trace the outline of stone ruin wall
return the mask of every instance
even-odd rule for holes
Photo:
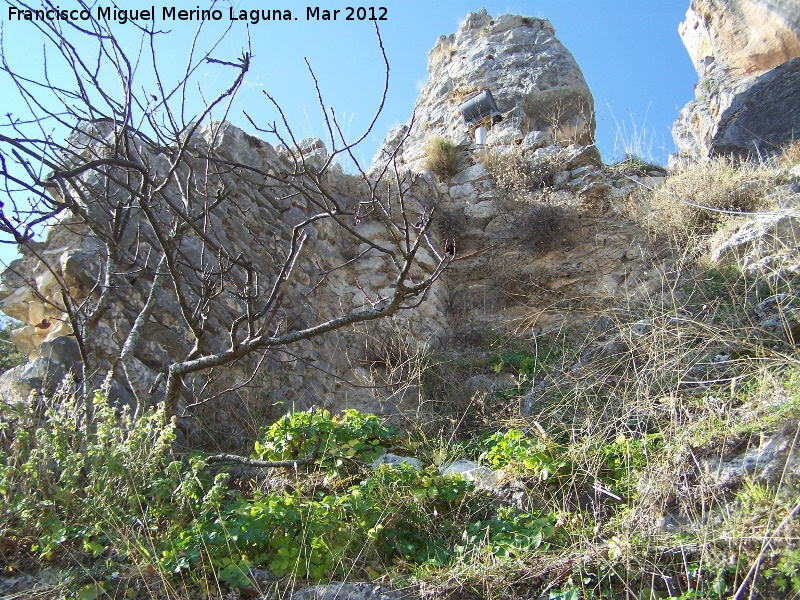
[[[63,306],[57,276],[65,281],[75,298],[98,298],[104,247],[75,217],[68,217],[50,228],[47,239],[35,251],[53,267],[50,271],[29,251],[5,270],[0,287],[0,305],[8,315],[26,324],[12,333],[14,343],[29,355],[30,363],[0,378],[0,391],[7,401],[25,398],[32,389],[43,388],[50,393],[63,376],[80,362],[78,350],[67,316],[56,307]],[[381,412],[374,394],[362,390],[371,381],[368,366],[376,360],[369,349],[393,330],[404,331],[425,345],[444,337],[447,291],[436,281],[419,310],[399,314],[384,325],[346,329],[301,343],[268,359],[262,377],[255,380],[250,392],[255,403],[278,403],[281,410],[319,406],[338,408],[353,407]],[[309,237],[296,270],[286,308],[276,316],[302,326],[325,321],[366,306],[365,293],[371,297],[390,294],[395,275],[387,257],[375,255],[348,263],[365,248],[326,221],[306,227]],[[306,198],[251,174],[228,172],[195,180],[196,188],[225,189],[229,198],[213,213],[209,227],[234,255],[250,247],[263,273],[275,273],[296,224],[317,212]],[[111,390],[115,402],[132,405],[134,399],[125,385],[117,363],[123,343],[145,301],[155,274],[155,262],[147,256],[158,245],[141,215],[133,215],[134,222],[119,248],[126,259],[126,277],[121,277],[114,302],[92,333],[91,355],[98,373],[88,375],[98,387],[109,371],[115,375]],[[173,291],[162,288],[158,302],[135,353],[134,378],[138,387],[149,390],[166,364],[189,353],[191,334],[183,323]],[[290,172],[291,157],[285,148],[276,148],[227,123],[214,123],[198,130],[187,164],[196,173],[204,173],[204,156],[211,154],[224,161],[245,164],[264,172]],[[214,301],[205,321],[204,348],[212,352],[221,351],[228,343],[227,327],[233,317],[244,310],[243,301],[230,292]],[[189,378],[184,403],[191,402],[192,393],[208,384],[219,391],[246,380],[256,358]],[[357,202],[364,191],[358,179],[336,167],[328,170],[326,185],[345,202]],[[241,393],[233,394],[205,419],[224,429],[250,410]],[[418,216],[436,196],[429,183],[420,178],[410,185],[405,201]],[[93,152],[99,136],[110,140],[114,132],[100,124],[88,125],[90,137],[77,132],[70,138],[71,147]],[[320,169],[329,156],[320,140],[304,140],[299,147],[309,168]],[[355,229],[367,239],[384,243],[385,229],[367,217]],[[181,251],[193,260],[201,260],[202,245],[198,237],[188,234],[181,240]],[[143,149],[158,178],[168,168],[166,159],[155,150]],[[435,268],[436,262],[424,248],[418,255],[419,275]],[[178,203],[183,191],[171,185],[166,192]]]

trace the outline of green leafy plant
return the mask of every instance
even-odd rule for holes
[[[27,356],[18,349],[11,341],[11,331],[16,328],[21,326],[22,324],[12,319],[2,318],[0,321],[0,373],[4,372],[11,368],[24,364],[27,360]]]
[[[378,551],[388,559],[395,557],[416,563],[445,564],[453,554],[453,548],[459,532],[455,524],[460,516],[465,516],[462,511],[467,494],[475,488],[472,483],[457,477],[443,477],[433,468],[423,471],[418,471],[407,464],[396,467],[381,466],[374,477],[360,484],[366,500],[382,510],[381,534],[375,541]]]
[[[397,431],[395,427],[382,425],[376,416],[347,408],[340,416],[331,416],[330,411],[308,411],[288,414],[266,428],[259,440],[255,442],[253,457],[262,460],[288,460],[300,458],[311,453],[319,438],[321,442],[318,456],[315,462],[317,468],[331,469],[333,473],[343,470],[357,462],[369,463],[385,452],[384,447],[395,442]]]
[[[598,478],[615,493],[625,498],[634,497],[639,479],[639,474],[646,468],[650,459],[647,452],[654,452],[661,442],[661,434],[652,434],[638,438],[633,438],[623,435],[618,436],[614,441],[600,446],[599,453],[601,467],[598,471]]]
[[[502,508],[493,518],[471,523],[467,527],[464,544],[455,547],[459,553],[478,556],[484,552],[503,558],[521,558],[538,549],[544,550],[549,547],[545,540],[554,534],[556,519],[551,515],[540,517],[527,513],[521,513],[509,508]]]
[[[480,458],[495,467],[508,467],[529,472],[543,481],[553,476],[562,476],[570,473],[574,465],[565,455],[562,449],[553,440],[530,437],[515,429],[511,429],[505,432],[501,432],[488,436],[484,442],[485,450]]]
[[[164,549],[161,564],[166,569],[178,572],[204,565],[212,565],[218,578],[234,585],[243,585],[246,572],[251,566],[266,566],[278,577],[290,576],[318,581],[329,577],[346,575],[351,569],[372,563],[424,565],[442,567],[476,553],[488,552],[497,557],[517,557],[546,548],[546,540],[554,533],[555,519],[548,515],[540,517],[504,508],[490,516],[486,499],[475,491],[473,484],[460,477],[443,477],[433,468],[420,471],[402,463],[396,467],[384,465],[357,485],[337,493],[318,492],[310,498],[300,493],[282,494],[256,494],[249,498],[237,494],[214,514],[208,513],[177,533]]]
[[[635,154],[627,154],[624,159],[610,166],[610,170],[627,175],[644,176],[651,172],[664,173],[665,171],[663,167],[646,160]]]
[[[521,379],[530,379],[537,375],[540,371],[556,364],[564,359],[571,349],[567,344],[559,343],[552,344],[540,344],[536,349],[524,348],[513,348],[503,352],[495,354],[490,358],[491,368],[495,373],[509,372],[517,376]]]
[[[774,582],[783,591],[790,591],[795,595],[800,594],[800,548],[794,548],[783,553],[777,561],[774,567],[766,570],[765,577]]]
[[[93,419],[87,422],[85,405],[77,400],[68,383],[49,400],[42,416],[38,404],[3,407],[0,441],[0,530],[5,547],[29,554],[44,563],[59,561],[65,556],[82,557],[119,571],[113,564],[152,566],[161,537],[191,515],[213,510],[227,489],[227,475],[220,475],[214,483],[204,471],[204,463],[195,455],[180,461],[173,454],[174,424],[164,422],[163,412],[152,409],[135,420],[126,408],[117,409],[110,405],[105,392],[97,391],[93,399]],[[87,597],[93,590],[102,595],[102,587],[91,588],[79,575],[73,583],[78,597]],[[95,583],[104,577],[98,572]]]

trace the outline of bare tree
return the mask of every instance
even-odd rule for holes
[[[222,144],[227,124],[212,120],[212,113],[227,116],[252,62],[249,44],[235,61],[214,56],[220,41],[201,51],[201,25],[179,80],[167,83],[156,45],[161,34],[153,24],[139,28],[142,40],[134,56],[121,46],[108,22],[93,18],[88,21],[38,21],[25,24],[37,28],[47,41],[42,77],[15,69],[3,47],[2,70],[30,111],[21,117],[9,114],[0,127],[0,176],[6,196],[0,208],[0,234],[20,247],[56,287],[57,293],[44,293],[40,279],[13,265],[5,276],[15,276],[64,321],[64,328],[78,343],[85,396],[89,405],[91,375],[106,368],[126,384],[139,411],[162,398],[167,416],[175,414],[188,377],[255,355],[257,367],[267,352],[294,351],[298,343],[355,323],[380,319],[418,307],[453,255],[438,249],[428,235],[434,211],[408,196],[417,179],[399,171],[394,160],[399,146],[367,175],[353,152],[373,128],[383,108],[389,81],[389,66],[377,27],[377,42],[386,65],[383,97],[367,130],[355,141],[346,140],[334,110],[326,105],[317,84],[319,106],[324,114],[330,151],[306,148],[295,136],[278,103],[267,93],[264,100],[277,109],[280,121],[263,125],[247,115],[251,125],[281,144],[279,152],[253,138],[244,139],[260,160],[234,155]],[[344,301],[333,310],[306,309],[337,272],[375,259],[391,268],[391,287],[376,292],[353,280],[362,293],[362,305]],[[154,382],[138,377],[136,355],[145,334],[167,304],[177,307],[175,323],[158,322],[186,342],[158,358],[159,375]],[[83,260],[95,265],[90,279],[79,279],[40,242],[42,227],[55,223],[91,240]],[[200,67],[229,72],[229,84],[192,115],[187,112]],[[349,156],[358,174],[349,178],[359,197],[342,193],[340,158]],[[109,334],[119,338],[116,356],[103,363],[94,350]],[[110,328],[103,325],[122,300],[136,307]],[[346,257],[331,251],[324,239],[346,241],[354,248]],[[259,198],[241,198],[242,184],[259,191]],[[210,395],[188,399],[190,404],[214,398]],[[90,43],[94,49],[91,62],[85,58]],[[275,206],[288,208],[276,216]]]

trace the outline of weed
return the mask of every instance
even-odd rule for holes
[[[634,159],[639,160],[645,165],[657,166],[654,151],[660,148],[663,152],[663,141],[658,143],[658,147],[654,148],[657,143],[655,132],[647,127],[648,108],[640,124],[632,113],[628,114],[630,126],[624,120],[620,123],[608,103],[606,106],[616,127],[613,159],[617,161],[620,154],[624,157],[617,164],[629,168],[634,165],[624,163]]]
[[[612,171],[626,175],[639,176],[645,176],[654,171],[660,173],[664,172],[663,167],[647,161],[639,156],[635,155],[626,155],[624,159],[614,164],[609,167]]]
[[[286,415],[264,430],[263,435],[255,442],[254,457],[260,460],[285,460],[298,459],[311,453],[319,437],[322,441],[314,467],[328,469],[330,477],[346,471],[348,464],[351,468],[357,462],[370,463],[385,452],[384,446],[393,444],[398,433],[396,428],[384,426],[374,415],[366,415],[348,408],[341,416],[331,416],[328,411],[315,412],[299,412]]]
[[[98,392],[94,399],[94,420],[90,429],[84,426],[84,408],[65,384],[50,401],[42,422],[30,408],[18,407],[14,413],[4,410],[5,428],[0,456],[0,502],[3,506],[0,527],[5,533],[5,556],[12,552],[31,555],[46,565],[68,557],[95,560],[105,559],[111,571],[119,563],[126,563],[126,573],[151,565],[158,551],[157,532],[191,515],[214,508],[212,497],[226,487],[227,476],[221,476],[215,483],[203,470],[202,463],[189,456],[184,462],[171,454],[175,426],[163,423],[163,411],[152,410],[134,421],[125,409],[120,416],[108,403],[105,393]],[[78,572],[67,586],[84,585],[84,573]]]
[[[335,492],[320,490],[313,493],[235,495],[212,518],[198,519],[188,528],[180,530],[165,553],[164,566],[170,569],[188,569],[204,563],[217,567],[218,577],[235,585],[244,584],[243,575],[254,565],[267,565],[276,575],[319,580],[332,576],[344,576],[356,569],[386,570],[401,564],[423,564],[442,567],[466,555],[484,550],[500,556],[514,556],[538,550],[553,532],[553,519],[508,510],[490,515],[485,499],[474,491],[473,484],[458,477],[443,477],[433,468],[420,471],[408,465],[393,467],[384,465],[370,477],[359,478],[361,483]],[[284,436],[284,425],[267,434],[268,445],[280,445]],[[322,415],[312,419],[320,430],[338,429],[330,418]],[[356,438],[345,436],[332,445],[349,453]],[[372,418],[352,411],[345,420],[373,423]],[[298,413],[292,419],[304,428],[309,422]]]
[[[535,251],[542,252],[569,244],[578,225],[578,219],[575,211],[568,207],[551,204],[530,203],[520,208],[520,214],[517,220],[518,231],[517,235],[522,245]]]
[[[463,207],[451,209],[445,208],[441,208],[437,211],[435,224],[444,239],[458,241],[466,234],[468,226],[468,219]]]
[[[693,165],[668,177],[660,187],[649,193],[634,208],[633,213],[656,238],[673,241],[678,248],[689,243],[697,246],[704,236],[714,232],[732,216],[740,213],[767,210],[766,191],[777,181],[775,172],[762,165],[734,165],[729,159],[717,158],[707,165]]]
[[[520,107],[527,118],[529,130],[538,130],[548,132],[550,138],[558,144],[565,145],[576,143],[583,145],[593,144],[594,140],[591,133],[594,129],[594,108],[591,100],[577,92],[570,92],[565,95],[564,90],[538,90],[524,96],[520,102]]]
[[[21,323],[9,318],[5,318],[0,321],[0,373],[4,372],[9,369],[23,364],[27,362],[27,358],[11,341],[11,331],[23,325]]]
[[[800,164],[800,141],[794,141],[787,144],[781,148],[781,153],[778,158],[778,163],[785,167],[791,167]]]
[[[496,467],[509,467],[513,469],[521,469],[528,472],[543,482],[551,477],[562,477],[567,475],[574,469],[574,465],[565,456],[562,449],[551,440],[530,438],[518,430],[512,429],[503,433],[497,433],[487,437],[484,443],[486,449],[482,455],[481,459]]]
[[[404,431],[363,412],[294,412],[258,427],[252,457],[273,460],[301,458],[320,443],[315,462],[292,469],[214,474],[201,452],[176,455],[172,425],[150,412],[134,423],[127,412],[111,409],[102,393],[95,398],[95,421],[86,424],[84,407],[65,389],[37,406],[3,407],[0,427],[0,561],[7,574],[28,566],[52,583],[53,597],[215,597],[251,593],[252,568],[270,569],[283,591],[317,580],[376,580],[397,586],[422,583],[439,597],[532,598],[669,598],[792,597],[800,594],[796,460],[800,406],[800,361],[795,333],[800,281],[792,274],[768,278],[747,269],[670,256],[660,290],[601,310],[608,326],[530,337],[501,324],[463,332],[461,340],[435,349],[412,341],[405,330],[369,330],[373,339],[357,359],[375,381],[389,381],[397,374],[418,392],[419,406],[403,416]],[[760,184],[773,179],[769,171],[721,163],[677,181],[704,203],[727,184],[761,203]],[[511,212],[535,205],[546,187],[519,164],[505,191]],[[489,492],[462,478],[442,476],[438,468],[464,457],[496,469],[497,483]],[[522,249],[504,253],[510,265],[489,264],[499,288],[507,292],[514,278],[529,285],[518,264]],[[778,439],[787,465],[768,472],[751,455]],[[384,450],[418,457],[426,467],[367,467]],[[281,394],[267,381],[260,397],[273,405]],[[726,479],[717,475],[740,464],[748,468]],[[706,231],[710,225],[695,222],[693,232]],[[654,218],[667,219],[666,206]]]
[[[518,200],[542,189],[552,187],[555,175],[559,171],[563,170],[568,158],[568,151],[564,149],[556,149],[551,152],[541,153],[528,158],[518,146],[501,153],[496,150],[488,149],[481,152],[480,159],[494,180],[498,188],[502,190],[513,200]]]
[[[494,150],[485,150],[481,156],[481,160],[503,193],[495,200],[500,214],[506,217],[511,234],[524,249],[542,252],[569,244],[578,225],[577,213],[572,206],[551,201],[553,197],[551,189],[557,172],[563,169],[566,162],[566,150],[557,150],[528,159],[518,147],[501,154]]]
[[[445,138],[436,136],[428,138],[424,147],[426,158],[425,166],[439,176],[450,177],[458,173],[461,168],[462,162],[461,153],[458,146]]]
[[[783,592],[790,592],[796,595],[800,594],[800,549],[791,549],[780,557],[774,567],[768,569],[765,573],[766,578],[773,581]]]
[[[475,87],[458,86],[449,93],[447,99],[449,103],[457,105],[470,98],[478,94],[481,90]],[[457,51],[453,51],[451,55],[455,54]]]
[[[540,343],[534,347],[519,345],[506,349],[502,352],[491,356],[490,363],[492,370],[498,373],[502,371],[510,371],[522,380],[531,380],[543,370],[563,362],[571,352],[571,347],[564,342],[550,344]]]

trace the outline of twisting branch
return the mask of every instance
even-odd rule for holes
[[[205,460],[206,464],[233,463],[255,468],[290,468],[295,469],[299,466],[311,464],[315,461],[318,456],[322,441],[322,434],[318,433],[316,437],[316,442],[311,452],[301,459],[276,461],[265,461],[254,459],[232,454],[219,454],[208,457]]]

